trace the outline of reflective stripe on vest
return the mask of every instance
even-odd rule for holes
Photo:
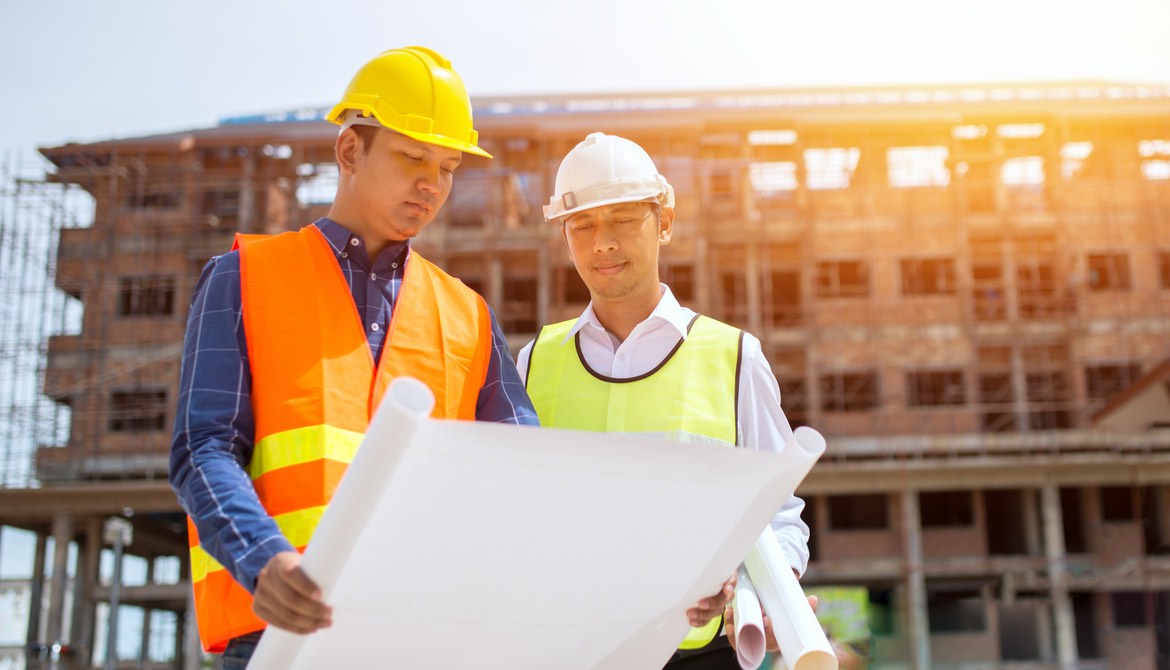
[[[436,396],[432,417],[472,420],[493,345],[487,306],[478,295],[411,250],[378,366],[374,361],[356,305],[331,247],[317,228],[310,225],[300,231],[273,236],[239,236],[243,316],[252,376],[251,398],[255,421],[255,443],[248,471],[261,502],[292,545],[302,552],[354,455],[386,388],[395,377],[407,375],[423,380]],[[200,547],[193,523],[188,524],[198,627],[205,650],[221,652],[231,638],[262,629],[266,625],[252,613],[251,595],[224,568]]]
[[[643,375],[628,379],[612,379],[588,368],[580,351],[579,335],[564,341],[575,322],[568,321],[545,327],[539,333],[530,354],[525,385],[543,426],[595,431],[653,433],[699,437],[727,445],[738,444],[738,385],[743,332],[708,317],[698,316],[689,325],[688,334],[658,367]],[[723,620],[718,616],[702,628],[692,628],[679,648],[692,650],[709,644],[718,634]]]

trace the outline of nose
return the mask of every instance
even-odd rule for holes
[[[596,231],[593,241],[593,247],[594,253],[599,254],[608,253],[614,251],[618,248],[618,243],[613,226],[606,222],[601,222],[596,227]]]
[[[441,182],[441,166],[436,162],[427,162],[421,167],[417,181],[417,185],[420,190],[436,195],[440,194],[442,189]]]

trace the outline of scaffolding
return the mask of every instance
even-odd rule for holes
[[[0,158],[0,285],[4,288],[0,305],[0,423],[0,487],[24,487],[37,485],[33,459],[38,447],[61,444],[68,438],[70,415],[68,407],[53,402],[42,394],[49,336],[79,331],[81,304],[55,287],[57,245],[63,230],[83,227],[93,207],[93,200],[75,185],[51,183],[44,180],[45,162],[23,162],[15,155]]]

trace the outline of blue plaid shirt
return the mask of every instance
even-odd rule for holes
[[[186,331],[178,404],[170,457],[170,481],[182,504],[195,523],[204,549],[225,567],[240,584],[252,591],[260,571],[276,553],[294,549],[261,505],[245,468],[252,458],[254,421],[250,396],[251,376],[243,324],[238,251],[213,258],[204,268],[193,297]],[[371,263],[363,240],[328,218],[315,222],[334,251],[357,306],[375,361],[381,352],[410,249],[409,241],[387,248]],[[499,325],[491,313],[493,345],[485,382],[478,397],[477,420],[537,426],[537,417],[518,374]]]

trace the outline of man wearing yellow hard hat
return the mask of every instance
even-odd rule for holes
[[[386,387],[396,376],[409,375],[426,382],[436,397],[434,417],[535,425],[536,418],[495,317],[479,295],[417,254],[409,241],[432,221],[450,194],[454,173],[465,153],[491,158],[478,144],[468,93],[448,60],[428,48],[410,47],[386,51],[362,66],[327,119],[342,127],[334,146],[339,173],[336,197],[328,215],[298,231],[272,236],[238,236],[235,250],[212,259],[204,269],[190,307],[171,455],[170,481],[189,516],[192,576],[199,633],[205,650],[223,653],[223,668],[245,667],[266,625],[307,634],[331,624],[331,611],[300,567],[300,557],[358,445]]]
[[[566,155],[556,174],[555,191],[544,211],[546,219],[559,225],[570,257],[590,293],[591,301],[580,318],[546,326],[520,352],[517,364],[543,426],[597,431],[656,433],[682,440],[779,452],[793,435],[781,406],[778,384],[755,336],[684,308],[658,276],[659,247],[669,243],[673,235],[674,191],[642,147],[622,137],[593,132]],[[732,596],[732,578],[718,592],[687,611],[692,630],[666,667],[673,669],[739,668],[734,651],[720,631],[724,609]],[[808,528],[800,518],[804,502],[793,495],[775,516],[771,525],[794,572],[802,575],[808,563]]]

